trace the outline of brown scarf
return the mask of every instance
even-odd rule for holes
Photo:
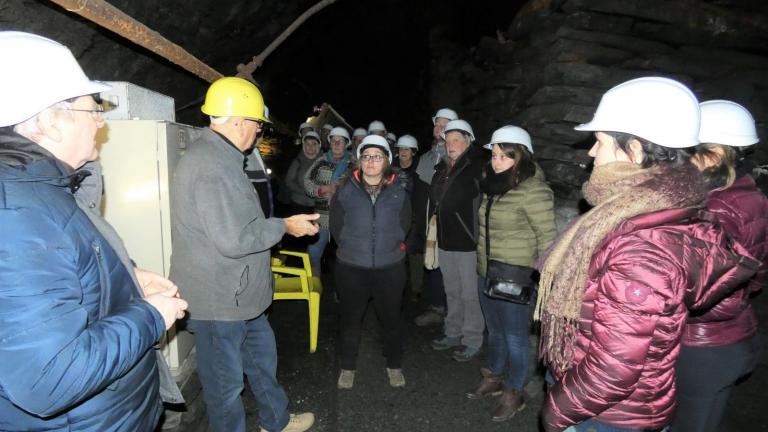
[[[688,164],[675,168],[659,166],[643,170],[639,165],[627,162],[614,162],[594,168],[590,178],[583,186],[583,194],[586,200],[595,207],[578,220],[557,240],[542,267],[538,297],[533,319],[542,320],[540,354],[544,362],[559,375],[570,367],[573,357],[583,296],[592,257],[602,240],[623,222],[633,217],[665,209],[686,207],[698,205],[705,199],[706,193],[699,173],[695,166]]]

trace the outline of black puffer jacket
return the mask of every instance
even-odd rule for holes
[[[437,166],[429,191],[430,205],[429,214],[437,214],[437,232],[439,248],[448,251],[462,251],[466,252],[475,251],[479,232],[477,215],[481,196],[480,192],[479,183],[486,160],[485,156],[477,146],[470,146],[464,154],[457,160],[452,169],[444,159]]]

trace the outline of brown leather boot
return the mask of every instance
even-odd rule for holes
[[[514,417],[516,413],[524,409],[526,405],[524,396],[522,392],[517,390],[505,387],[499,399],[499,402],[492,415],[492,420],[495,422],[501,422],[506,421]]]
[[[494,375],[488,368],[481,368],[481,372],[482,378],[478,386],[475,390],[466,393],[466,397],[469,399],[481,399],[488,396],[497,396],[502,393],[503,385],[503,375]]]

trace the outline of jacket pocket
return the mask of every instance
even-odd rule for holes
[[[454,213],[459,223],[463,229],[466,234],[467,234],[469,238],[472,242],[476,241],[474,236],[462,219],[458,212]]]
[[[99,299],[99,310],[98,319],[102,319],[108,314],[110,299],[109,278],[109,274],[101,245],[94,241],[91,245],[93,250],[97,265],[97,269],[99,276],[99,288],[100,292]],[[118,390],[119,377],[109,385],[106,389],[112,391]]]
[[[250,266],[246,265],[241,273],[239,281],[239,286],[235,293],[235,302],[236,306],[239,306],[239,302],[238,297],[240,295],[247,289],[249,280],[249,272]]]
[[[94,254],[99,278],[99,288],[100,292],[99,299],[99,306],[98,319],[101,319],[107,315],[110,301],[109,294],[109,289],[107,288],[108,278],[108,271],[105,264],[101,246],[96,241],[91,244]]]

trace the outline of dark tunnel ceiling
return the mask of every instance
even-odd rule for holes
[[[273,53],[255,75],[274,114],[293,126],[305,119],[314,104],[329,101],[354,126],[365,126],[374,118],[383,120],[396,133],[422,133],[440,98],[430,92],[430,68],[452,64],[445,56],[462,59],[485,36],[495,37],[497,30],[506,31],[525,0],[338,0],[305,23]],[[210,0],[110,0],[112,4],[186,49],[226,75],[233,75],[237,64],[246,62],[265,47],[302,12],[315,4],[316,0],[283,1],[279,0],[231,0],[214,2]],[[0,0],[0,28],[34,31],[63,42],[76,52],[88,73],[96,79],[129,81],[175,97],[177,109],[200,99],[208,85],[177,66],[171,65],[148,51],[45,0]],[[134,54],[134,64],[126,66],[115,54],[92,53],[99,47],[94,38],[115,42]],[[768,3],[757,0],[714,0],[713,4],[765,11]],[[179,121],[196,124],[205,122],[196,105],[177,113]],[[461,63],[454,63],[455,75],[460,76]],[[156,77],[163,74],[169,75],[165,80]],[[543,2],[562,3],[557,0]]]
[[[441,35],[435,43],[450,43],[463,50],[469,50],[484,35],[494,36],[497,30],[506,31],[524,0],[338,0],[308,20],[277,49],[253,75],[262,88],[271,111],[291,125],[304,120],[316,103],[329,102],[354,126],[366,126],[373,118],[383,120],[389,128],[400,134],[415,128],[424,129],[434,108],[430,103],[428,80],[430,63],[430,34],[438,30]],[[299,15],[320,0],[252,2],[248,0],[235,1],[187,0],[108,0],[113,5],[187,50],[225,75],[235,75],[237,63],[246,63],[263,49]],[[34,31],[58,40],[71,47],[77,43],[77,35],[63,36],[87,26],[96,30],[98,34],[153,60],[165,62],[148,51],[45,0],[0,0],[0,27]],[[130,73],[122,69],[116,59],[93,60],[88,54],[89,46],[84,46],[81,61],[86,61],[85,68],[95,79],[131,81],[140,85],[157,81],[148,77],[161,71],[152,71],[152,63],[146,62],[147,68]],[[177,109],[194,103],[201,97],[207,84],[195,77],[181,90],[179,82],[173,82],[161,89],[155,84],[152,89],[175,97]],[[4,8],[27,8],[26,24],[9,22],[3,18]],[[180,121],[196,124],[204,122],[196,104],[176,114]],[[38,19],[32,10],[41,8],[63,18],[49,24],[33,22]],[[177,66],[171,64],[169,70],[192,76]],[[51,27],[67,25],[78,22],[71,30]],[[239,23],[235,26],[225,26],[227,21]]]
[[[275,106],[281,111],[291,112],[317,101],[328,101],[355,126],[364,126],[374,118],[383,120],[392,129],[399,133],[423,126],[432,113],[428,91],[430,56],[430,30],[439,27],[445,30],[441,34],[462,49],[468,50],[484,35],[494,35],[498,28],[506,31],[522,1],[481,0],[477,1],[366,1],[340,0],[317,15],[286,42],[272,60],[285,70],[278,79],[271,79],[270,92]]]

